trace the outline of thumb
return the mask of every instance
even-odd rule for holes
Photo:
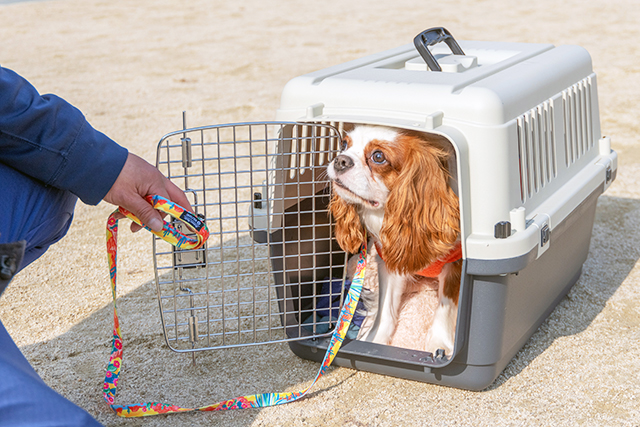
[[[130,208],[129,210],[145,225],[154,231],[159,232],[163,229],[163,222],[162,217],[159,212],[152,207],[144,198],[138,196],[128,204]]]

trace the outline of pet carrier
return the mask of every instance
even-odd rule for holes
[[[357,124],[383,125],[444,136],[454,152],[453,181],[460,200],[463,270],[453,358],[441,359],[429,353],[353,340],[346,341],[335,360],[337,365],[421,381],[477,390],[488,387],[579,278],[589,247],[597,199],[616,176],[617,156],[600,132],[596,79],[589,54],[582,47],[454,40],[448,32],[440,27],[420,34],[413,43],[292,79],[284,88],[275,122],[222,125],[177,131],[162,138],[158,147],[158,168],[187,191],[197,212],[206,218],[212,236],[204,249],[179,252],[154,239],[158,297],[165,339],[172,350],[184,352],[285,341],[299,357],[321,361],[343,297],[348,258],[333,239],[332,222],[327,210],[331,185],[324,170],[340,146],[341,132]]]

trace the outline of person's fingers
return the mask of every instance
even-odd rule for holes
[[[135,154],[129,153],[127,160],[113,186],[105,196],[104,200],[115,205],[119,205],[131,212],[144,224],[155,231],[161,231],[163,224],[163,215],[153,208],[144,197],[151,195],[158,195],[174,202],[192,212],[192,207],[183,191],[160,173],[157,169]],[[131,231],[138,231],[141,227],[132,224]]]
[[[135,222],[132,221],[130,227],[131,232],[135,233],[143,229],[143,226],[139,225]],[[166,217],[169,215],[162,212],[158,211],[163,219],[163,222],[167,220]]]
[[[166,185],[166,189],[168,194],[168,199],[190,211],[193,212],[193,209],[188,199],[183,191],[173,183],[167,179],[165,181]]]
[[[140,225],[133,221],[131,221],[130,228],[131,231],[135,233],[144,228]],[[112,214],[115,220],[119,220],[122,219],[127,218],[125,215],[120,212],[116,210]]]
[[[126,216],[118,211],[116,211],[113,213],[114,219],[118,220],[121,219],[126,218]]]
[[[161,231],[163,226],[163,222],[161,214],[150,205],[147,200],[139,196],[137,196],[128,201],[127,206],[123,206],[131,212],[145,225],[155,231]]]
[[[143,227],[139,225],[135,222],[132,221],[130,225],[130,228],[131,232],[135,233],[143,229]]]

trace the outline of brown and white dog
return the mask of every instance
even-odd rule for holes
[[[403,293],[419,284],[423,275],[438,278],[438,303],[431,326],[421,349],[433,353],[450,357],[453,352],[461,271],[459,201],[449,184],[450,177],[447,164],[450,153],[444,149],[443,137],[377,126],[357,126],[344,137],[342,151],[329,165],[327,171],[333,188],[330,210],[335,222],[335,236],[340,246],[349,253],[357,252],[365,237],[365,228],[375,244],[376,250],[383,262],[378,262],[378,301],[364,300],[367,307],[367,315],[361,327],[358,339],[390,345],[396,329]]]

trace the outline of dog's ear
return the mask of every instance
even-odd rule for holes
[[[349,253],[356,253],[364,241],[365,237],[365,230],[355,206],[347,203],[341,198],[337,194],[333,193],[330,203],[329,208],[335,222],[334,226],[335,236],[340,247],[345,251]]]
[[[407,274],[419,271],[449,251],[457,239],[460,231],[459,200],[449,185],[449,174],[447,170],[448,153],[422,137],[418,138],[413,135],[401,135],[398,141],[408,153],[397,180],[395,180],[385,207],[385,215],[380,237],[385,264],[390,271]]]

